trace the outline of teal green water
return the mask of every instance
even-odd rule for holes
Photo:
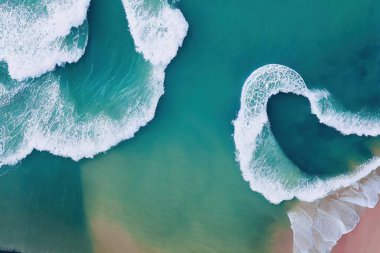
[[[378,138],[368,137],[361,137],[354,135],[345,136],[341,134],[333,128],[320,124],[316,116],[312,115],[310,111],[310,102],[305,98],[287,94],[281,94],[273,97],[269,102],[268,107],[269,120],[276,139],[287,155],[296,165],[308,174],[323,177],[335,176],[350,172],[356,166],[364,163],[373,157],[373,143],[380,140]],[[293,115],[289,116],[289,112],[298,112]],[[289,142],[289,136],[294,136]]]
[[[16,249],[23,252],[91,252],[91,243],[87,228],[87,221],[84,209],[82,184],[80,168],[74,163],[62,158],[52,158],[48,153],[35,153],[18,166],[2,168],[0,192],[1,198],[0,208],[1,212],[0,233],[1,250],[11,250]]]
[[[212,3],[199,0],[183,0],[175,5],[181,10],[189,24],[189,30],[183,46],[166,70],[165,93],[160,100],[153,120],[132,138],[96,157],[78,162],[36,151],[14,166],[3,166],[0,178],[0,248],[21,250],[27,252],[99,252],[115,243],[111,238],[116,238],[120,250],[126,249],[130,252],[158,252],[173,253],[212,252],[231,253],[273,252],[273,234],[276,229],[289,227],[286,213],[288,203],[273,205],[258,193],[251,191],[247,182],[242,179],[238,164],[235,160],[232,120],[236,118],[239,108],[242,85],[251,72],[264,64],[277,63],[291,67],[301,74],[309,88],[325,88],[346,108],[356,112],[364,108],[375,111],[379,108],[380,51],[380,4],[376,1],[313,1],[295,0],[283,2],[277,0],[261,1],[217,1]],[[129,105],[130,97],[150,95],[145,90],[146,73],[151,67],[134,49],[121,1],[92,0],[87,22],[82,29],[88,29],[88,43],[85,54],[78,63],[70,64],[53,71],[60,79],[60,89],[73,104],[78,114],[78,120],[92,118],[104,111],[118,120]],[[379,139],[349,136],[343,137],[336,131],[320,124],[311,114],[308,102],[295,96],[280,94],[271,99],[268,111],[274,134],[284,152],[308,174],[326,177],[348,172],[372,156]],[[9,79],[2,73],[0,82]],[[120,243],[120,235],[126,243]],[[128,92],[122,92],[128,86]]]
[[[130,107],[135,106],[128,96],[144,96],[145,93],[149,93],[150,88],[147,84],[146,77],[150,68],[149,64],[143,60],[142,56],[135,52],[133,41],[129,33],[122,32],[127,29],[125,14],[121,1],[115,1],[111,4],[104,1],[92,1],[87,17],[89,26],[88,29],[89,43],[86,49],[86,54],[82,57],[78,63],[59,69],[58,73],[61,78],[61,83],[65,84],[62,89],[73,102],[75,108],[81,117],[88,117],[88,113],[96,116],[103,112],[116,119],[120,119],[125,112]],[[111,19],[99,18],[101,17],[114,17]],[[128,92],[121,92],[124,90],[128,90]]]

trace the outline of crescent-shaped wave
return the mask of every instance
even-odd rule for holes
[[[272,203],[279,203],[285,200],[289,200],[295,197],[305,201],[312,201],[324,197],[329,193],[340,188],[349,186],[367,175],[380,166],[380,158],[376,157],[363,164],[353,172],[345,175],[337,176],[327,179],[321,179],[317,177],[311,177],[302,172],[283,152],[276,141],[271,131],[267,113],[267,104],[270,97],[281,92],[304,96],[310,101],[312,113],[316,115],[321,123],[334,128],[345,135],[352,134],[363,136],[376,136],[380,134],[380,122],[376,117],[364,112],[357,114],[345,111],[333,100],[328,92],[324,90],[312,90],[308,89],[302,77],[292,69],[282,65],[270,64],[262,67],[254,71],[245,82],[243,88],[241,96],[241,107],[237,118],[234,122],[234,135],[237,157],[244,179],[249,182],[252,189],[262,194]]]
[[[25,3],[21,4],[14,1],[5,0],[7,1],[0,3],[0,61],[5,61],[8,65],[8,69],[9,73],[12,78],[20,81],[29,78],[38,77],[45,73],[53,70],[57,65],[61,66],[67,63],[77,62],[84,53],[87,42],[87,26],[85,22],[90,0],[50,0],[38,1],[38,3]],[[71,37],[70,41],[66,37]]]
[[[105,102],[110,100],[109,96],[106,91],[113,91],[112,103],[117,104],[117,117],[102,109],[96,109],[96,113],[87,112],[92,108],[85,108],[84,112],[80,112],[73,101],[75,97],[68,93],[68,86],[60,75],[58,71],[45,74],[38,78],[29,79],[22,81],[5,79],[0,85],[0,122],[5,122],[0,127],[0,166],[15,164],[29,154],[34,149],[77,160],[84,158],[89,158],[112,147],[122,141],[133,137],[139,129],[153,119],[159,99],[164,93],[165,68],[176,55],[187,33],[188,25],[182,13],[164,1],[158,0],[154,7],[150,7],[150,2],[143,0],[131,0],[123,2],[130,30],[137,52],[143,55],[144,59],[140,56],[136,58],[129,70],[115,62],[108,64],[116,64],[111,68],[107,68],[101,73],[94,73],[92,69],[87,73],[82,74],[85,83],[76,84],[85,86],[92,74],[91,86],[101,85],[101,92],[95,92],[95,99],[99,96],[106,96]],[[12,78],[34,77],[39,71],[17,73],[23,66],[32,64],[27,60],[18,64],[7,61]],[[41,53],[33,44],[29,49],[34,53],[22,52],[15,58],[38,56],[43,61],[45,52]],[[112,69],[118,69],[122,75],[116,78]],[[78,95],[86,98],[86,94],[79,90]],[[59,46],[55,45],[52,50],[59,50]],[[27,36],[27,34],[17,34],[17,36]],[[44,66],[40,72],[47,71]],[[17,70],[12,72],[13,68]]]

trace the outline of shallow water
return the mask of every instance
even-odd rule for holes
[[[165,72],[165,93],[160,100],[153,120],[132,138],[91,159],[85,159],[78,162],[35,151],[15,166],[3,166],[4,175],[0,177],[0,196],[2,208],[0,227],[0,247],[32,252],[101,252],[115,244],[112,238],[121,238],[127,242],[111,250],[136,252],[270,252],[273,245],[272,234],[277,228],[289,226],[286,214],[288,202],[277,205],[270,204],[263,196],[251,190],[248,183],[244,181],[235,158],[232,121],[236,118],[240,104],[239,100],[243,84],[252,71],[265,64],[276,63],[291,67],[303,77],[308,88],[326,89],[345,109],[355,112],[365,109],[375,113],[380,104],[379,65],[380,28],[378,24],[380,9],[378,1],[287,1],[219,1],[211,3],[199,0],[183,0],[177,4],[190,26],[183,46]],[[151,66],[135,49],[121,1],[92,0],[88,15],[88,42],[85,53],[78,62],[58,68],[52,73],[60,78],[59,89],[78,115],[77,121],[92,119],[102,112],[119,121],[131,107],[131,93],[150,97],[145,78]],[[320,124],[310,112],[310,106],[306,100],[289,95],[280,94],[271,98],[268,111],[272,130],[281,150],[308,175],[326,177],[347,172],[370,157],[376,139],[352,136],[342,136],[339,132]],[[104,133],[118,135],[119,130],[107,129]],[[9,78],[2,74],[1,83]],[[7,73],[3,66],[0,73]]]

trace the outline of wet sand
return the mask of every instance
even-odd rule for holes
[[[333,249],[333,253],[349,253],[372,252],[380,252],[380,204],[378,203],[375,208],[368,208],[365,212],[360,221],[357,227],[351,232],[343,236],[338,242],[337,246]],[[378,144],[371,148],[374,155],[380,156],[380,148]]]
[[[380,206],[378,203],[375,208],[370,209],[370,208],[367,209],[361,219],[357,227],[351,232],[345,235],[339,240],[337,245],[333,249],[332,253],[372,253],[380,252]]]
[[[342,236],[335,247],[333,248],[332,253],[373,253],[380,252],[380,203],[374,208],[368,208],[365,212],[356,228],[351,232]],[[283,253],[293,253],[293,234],[292,229],[280,227],[274,232],[272,238],[272,246],[269,252],[276,253],[280,252]]]
[[[356,228],[351,232],[345,235],[344,234],[337,244],[333,249],[332,253],[365,253],[380,252],[380,204],[378,203],[375,208],[367,208],[365,212]],[[371,148],[373,154],[380,157],[380,144],[375,142]]]

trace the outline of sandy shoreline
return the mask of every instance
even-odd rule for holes
[[[380,203],[374,208],[368,208],[365,212],[356,228],[351,232],[342,236],[342,238],[338,241],[337,245],[333,248],[332,253],[365,253],[380,252],[380,207]],[[277,252],[288,253],[293,253],[293,234],[290,228],[287,229],[282,227],[276,230],[272,236],[273,243],[270,252],[277,253]]]
[[[367,208],[365,212],[361,218],[359,223],[353,231],[347,234],[343,235],[336,245],[333,249],[332,253],[349,253],[372,252],[380,252],[380,202],[373,208]],[[372,148],[373,155],[380,157],[380,149],[379,144],[376,143]]]
[[[380,213],[380,203],[374,208],[368,208],[365,212],[356,228],[351,232],[347,234],[342,236],[333,250],[332,253],[345,253],[376,252],[380,251]]]
[[[342,236],[335,247],[333,248],[332,253],[365,253],[380,252],[380,204],[380,203],[374,208],[368,208],[365,212],[356,228],[351,232]],[[281,227],[276,230],[272,236],[272,240],[273,242],[270,251],[274,253],[280,252],[285,253],[293,253],[293,232],[290,227],[286,228]]]
[[[366,253],[379,252],[380,244],[378,239],[380,235],[380,206],[378,203],[375,208],[367,208],[374,206],[378,200],[377,195],[379,192],[380,188],[376,186],[380,183],[380,177],[379,172],[377,169],[367,177],[348,187],[340,190],[324,198],[310,203],[304,202],[300,202],[288,212],[288,215],[294,231],[294,247],[300,251],[311,250],[325,252],[330,251],[337,240],[337,246],[333,247],[332,253]],[[305,238],[307,238],[307,242],[305,245]],[[318,236],[321,232],[323,236]],[[350,233],[344,234],[350,231]]]

